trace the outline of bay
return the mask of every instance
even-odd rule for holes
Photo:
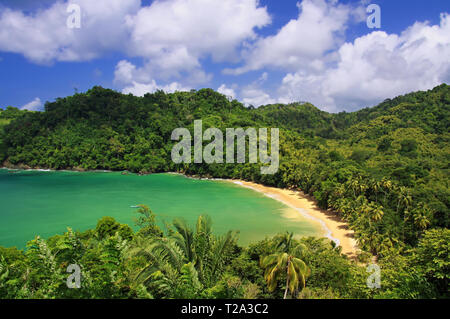
[[[156,174],[141,176],[133,174],[123,175],[119,172],[105,172],[17,171],[1,169],[0,174],[0,246],[24,248],[28,241],[39,235],[44,238],[63,233],[70,227],[75,230],[82,231],[95,227],[98,220],[104,216],[111,216],[121,223],[128,223],[135,231],[134,220],[136,209],[131,206],[142,204],[147,205],[156,215],[158,224],[162,227],[177,217],[183,218],[193,227],[198,215],[208,215],[212,218],[214,233],[222,234],[229,230],[240,230],[239,243],[245,245],[285,231],[292,231],[297,236],[320,236],[323,231],[319,225],[305,218],[282,203],[257,192],[226,181],[200,180],[174,174]]]

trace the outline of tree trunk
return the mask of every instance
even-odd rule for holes
[[[288,260],[287,265],[287,273],[286,271],[287,276],[286,283],[286,287],[284,295],[284,299],[287,299],[287,296],[289,284],[289,270],[290,260]]]
[[[287,278],[286,285],[286,287],[284,295],[284,299],[287,299],[288,287],[289,282],[289,278]]]

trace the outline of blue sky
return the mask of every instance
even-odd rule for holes
[[[245,103],[254,105],[308,101],[327,111],[351,111],[376,104],[384,99],[413,91],[428,89],[450,80],[450,14],[450,2],[446,0],[411,1],[403,0],[352,1],[320,0],[279,1],[271,0],[166,0],[162,1],[118,0],[71,0],[80,7],[80,28],[69,28],[66,22],[72,12],[67,12],[68,1],[0,0],[0,107],[13,106],[41,111],[45,102],[99,85],[127,93],[139,95],[159,89],[170,91],[209,87]],[[366,22],[368,15],[366,8],[371,2],[381,7],[381,29],[369,29]]]

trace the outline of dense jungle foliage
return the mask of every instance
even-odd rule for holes
[[[271,105],[249,108],[210,89],[169,94],[159,91],[140,98],[99,87],[45,104],[45,112],[24,112],[11,107],[0,113],[0,160],[5,166],[85,170],[94,169],[127,170],[138,173],[177,171],[191,175],[244,179],[272,186],[295,188],[314,196],[322,208],[333,210],[355,230],[358,244],[362,251],[358,261],[367,263],[374,255],[382,270],[382,288],[373,290],[366,288],[366,269],[345,258],[326,241],[308,238],[297,241],[285,234],[244,248],[237,247],[232,233],[220,238],[210,233],[210,222],[202,216],[194,231],[178,220],[164,233],[155,227],[135,234],[125,225],[119,225],[113,221],[100,221],[97,229],[78,234],[71,231],[61,236],[31,241],[25,253],[14,249],[1,249],[0,297],[69,297],[73,297],[238,298],[276,298],[284,296],[310,298],[448,298],[450,237],[449,230],[449,158],[450,86],[443,84],[429,91],[413,93],[385,101],[378,106],[351,113],[328,114],[309,104]],[[171,135],[174,128],[185,127],[193,131],[193,121],[203,119],[203,128],[280,127],[280,168],[275,175],[260,175],[260,164],[174,164],[170,158],[172,146]],[[67,291],[60,280],[68,263],[78,263],[84,266],[87,286],[78,291]],[[115,230],[102,235],[105,222]],[[215,252],[224,250],[219,259]],[[283,270],[290,269],[288,278]],[[141,211],[143,216],[153,216]]]
[[[255,243],[243,248],[236,244],[238,233],[230,231],[222,236],[213,234],[211,220],[206,216],[200,216],[194,228],[178,218],[163,231],[156,224],[155,215],[147,206],[140,205],[136,222],[140,229],[135,234],[128,225],[118,223],[112,217],[105,217],[99,220],[96,228],[80,233],[69,229],[64,235],[57,235],[45,240],[38,237],[28,243],[25,253],[14,248],[0,248],[0,298],[169,298],[192,299],[197,298],[244,299],[263,298],[267,299],[282,298],[425,298],[448,297],[445,286],[446,268],[446,257],[442,252],[449,248],[450,232],[446,229],[425,231],[417,246],[405,255],[394,255],[379,262],[382,272],[380,289],[367,288],[367,268],[357,264],[341,254],[341,247],[334,247],[328,240],[309,237],[296,240],[288,232]],[[67,283],[74,284],[67,271],[68,265],[77,264],[81,269],[80,289],[68,289]]]

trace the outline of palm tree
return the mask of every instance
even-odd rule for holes
[[[168,238],[154,237],[150,239],[137,237],[134,248],[130,249],[128,254],[130,257],[143,256],[147,261],[147,265],[138,271],[135,278],[138,283],[146,284],[152,279],[153,284],[157,284],[160,290],[168,290],[170,286],[174,288],[169,291],[175,293],[179,284],[178,278],[180,274],[187,271],[193,274],[191,267],[195,267],[195,276],[203,283],[209,286],[219,280],[232,249],[237,241],[237,233],[230,231],[224,236],[218,238],[212,234],[211,219],[206,216],[198,216],[195,233],[182,219],[177,219],[172,223],[176,230],[169,229],[170,233]]]
[[[265,269],[264,277],[267,282],[270,293],[273,292],[276,288],[280,275],[284,273],[286,274],[286,286],[284,296],[286,300],[288,291],[292,294],[302,289],[306,286],[306,279],[310,274],[310,270],[304,262],[304,261],[297,257],[303,254],[306,249],[305,245],[296,243],[293,239],[293,233],[288,233],[276,236],[274,240],[275,247],[280,252],[272,254],[261,259],[261,267]]]
[[[381,181],[381,184],[384,189],[384,203],[386,203],[387,197],[387,195],[394,187],[393,183],[385,177],[383,177]]]
[[[161,295],[166,296],[174,297],[179,283],[178,278],[184,264],[185,257],[182,250],[172,239],[160,238],[155,238],[149,239],[145,237],[137,237],[134,247],[128,250],[127,255],[129,258],[142,257],[146,260],[146,265],[139,269],[129,275],[133,287],[135,288],[141,285],[145,287],[151,286],[155,288]]]
[[[352,189],[354,197],[355,199],[357,196],[357,192],[359,191],[360,187],[360,179],[358,178],[354,178],[350,180],[349,180],[348,184],[349,184],[350,189]]]
[[[5,259],[1,254],[0,256],[0,288],[3,288],[4,283],[8,282],[7,281],[6,279],[8,278],[9,274],[9,269]]]
[[[285,300],[287,297],[288,289],[292,294],[299,290],[299,285],[302,290],[306,284],[306,277],[310,275],[310,270],[302,260],[284,252],[281,252],[264,257],[261,261],[261,265],[265,270],[264,278],[267,282],[270,293],[273,292],[276,288],[279,277],[284,271],[286,274],[286,286],[284,296]]]
[[[372,180],[370,186],[375,196],[375,202],[378,202],[378,194],[382,188],[383,187],[383,183],[382,182],[377,180]]]
[[[217,279],[218,275],[223,269],[225,264],[226,258],[230,251],[237,241],[238,237],[238,232],[228,231],[226,235],[218,237],[216,237],[212,245],[211,250],[211,255],[209,267],[210,281],[213,279],[213,281]]]
[[[360,247],[367,250],[373,254],[374,255],[378,255],[381,240],[381,236],[377,235],[376,231],[370,231],[366,230],[366,233],[362,233],[358,235],[357,242]]]
[[[340,185],[334,189],[328,201],[330,207],[334,208],[335,209],[340,213],[341,213],[340,209],[342,206],[343,199],[346,191],[345,186],[342,184]]]
[[[210,252],[212,237],[212,223],[210,217],[201,215],[199,216],[196,224],[196,228],[194,238],[192,245],[192,248],[195,255],[195,261],[196,267],[199,272],[200,277],[203,278],[203,264],[207,261],[207,257]]]
[[[286,252],[290,251],[293,247],[293,233],[285,232],[287,233],[280,234],[274,237],[275,248],[284,252]]]
[[[428,228],[428,227],[431,223],[431,221],[433,213],[431,209],[425,204],[424,203],[420,203],[417,208],[413,210],[414,225],[420,229],[420,230],[424,230]]]
[[[398,213],[401,206],[405,207],[405,209],[408,209],[412,202],[412,198],[409,193],[409,191],[405,186],[404,188],[403,186],[399,188],[398,198],[397,209],[397,213]]]
[[[194,232],[189,227],[184,219],[177,218],[173,221],[173,225],[177,231],[170,235],[175,241],[178,245],[183,251],[185,255],[188,262],[193,262],[195,258],[194,251],[193,252]]]

